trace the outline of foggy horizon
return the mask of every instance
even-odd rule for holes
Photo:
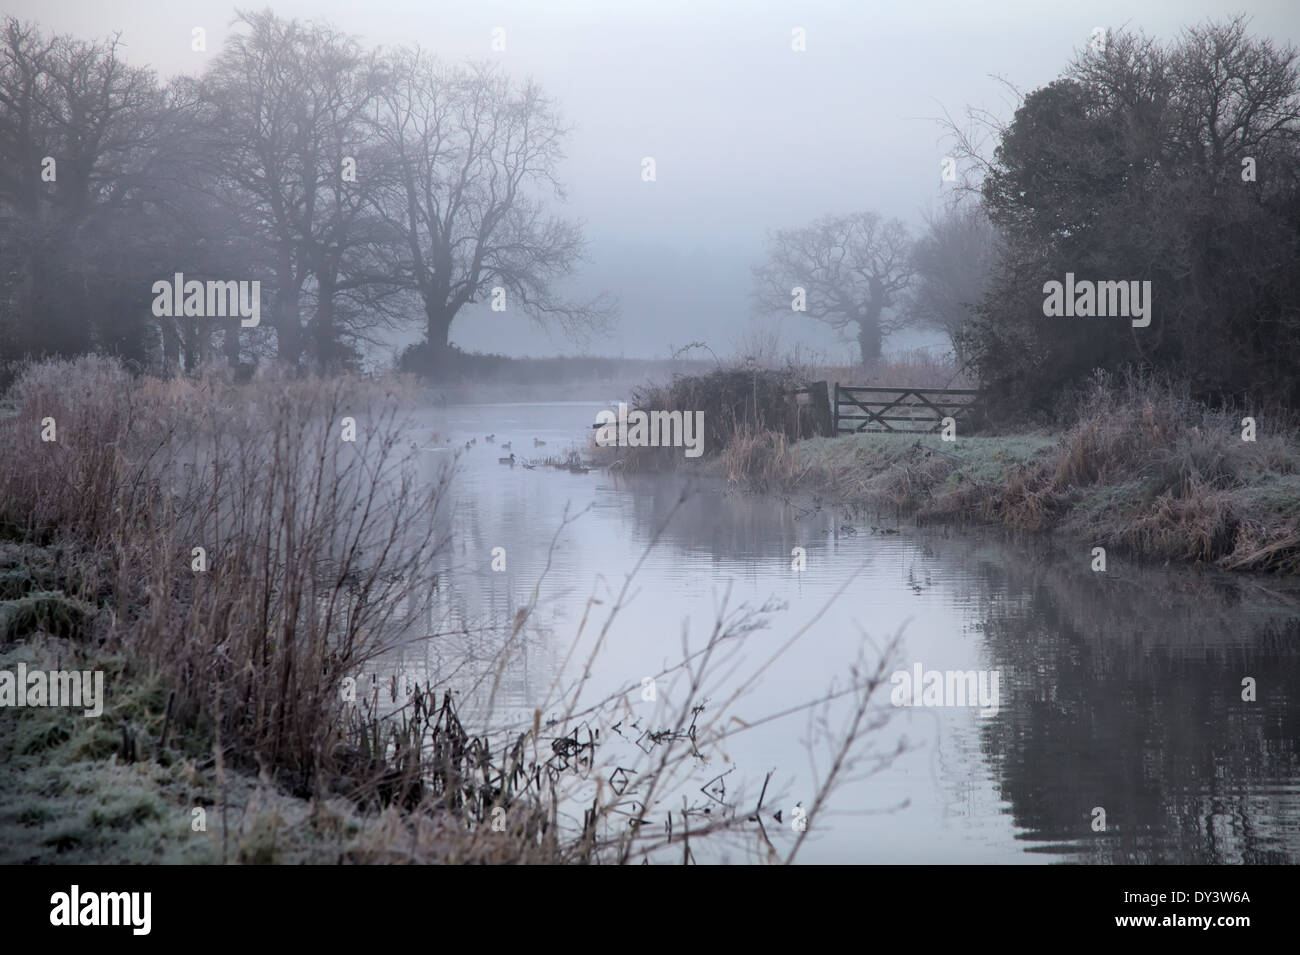
[[[516,310],[496,315],[482,305],[467,307],[452,328],[451,341],[463,349],[522,357],[576,354],[659,359],[690,342],[703,341],[719,355],[734,355],[750,330],[777,329],[783,349],[812,348],[831,360],[853,361],[856,346],[804,316],[757,317],[751,307],[751,268],[762,263],[767,231],[802,226],[822,216],[869,210],[900,219],[918,235],[925,212],[939,209],[948,186],[939,179],[944,134],[935,120],[945,110],[958,119],[969,105],[1009,120],[1015,103],[998,74],[1024,94],[1051,82],[1097,27],[1141,31],[1165,42],[1187,27],[1244,8],[1223,2],[1102,3],[1064,12],[1028,3],[984,6],[917,2],[898,6],[820,3],[701,6],[680,1],[616,9],[590,2],[449,4],[395,3],[360,8],[337,0],[280,0],[237,7],[330,24],[370,48],[418,45],[446,62],[479,59],[500,65],[514,80],[535,77],[571,128],[559,173],[569,199],[552,209],[583,223],[588,259],[562,287],[585,295],[607,290],[619,300],[620,316],[613,328],[583,343],[539,326]],[[149,0],[125,8],[91,2],[13,1],[8,11],[49,31],[95,41],[120,31],[124,60],[156,69],[160,79],[200,74],[229,36],[237,5],[207,0],[182,6]],[[1300,39],[1300,20],[1292,4],[1282,1],[1250,4],[1251,30],[1283,43]],[[885,339],[888,354],[919,345],[946,349],[942,334],[910,329]],[[655,157],[658,180],[644,183],[639,175],[642,156]],[[393,336],[390,352],[421,338],[417,328]],[[206,29],[206,53],[190,50],[191,29]],[[807,51],[791,50],[792,28],[806,29]],[[506,51],[491,51],[492,30],[505,29]],[[388,353],[368,356],[381,367],[392,360]]]

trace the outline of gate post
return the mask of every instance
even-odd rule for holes
[[[817,433],[821,436],[833,436],[833,420],[828,395],[828,382],[823,380],[809,383],[809,392],[815,418]]]

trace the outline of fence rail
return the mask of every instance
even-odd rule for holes
[[[971,389],[899,388],[856,386],[842,386],[837,383],[833,389],[834,433],[931,433],[941,430],[943,418],[950,417],[956,420],[970,417],[981,398],[982,391]]]

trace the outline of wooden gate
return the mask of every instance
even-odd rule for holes
[[[944,417],[951,417],[958,421],[969,418],[981,395],[981,391],[969,389],[898,388],[843,386],[836,383],[834,390],[835,433],[930,433],[940,431]]]

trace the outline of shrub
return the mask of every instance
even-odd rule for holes
[[[720,454],[739,437],[770,442],[770,438],[757,438],[762,435],[779,435],[789,442],[817,435],[818,427],[812,404],[800,402],[791,392],[806,385],[794,372],[748,368],[717,369],[702,375],[677,375],[666,385],[644,387],[634,393],[631,408],[644,410],[681,411],[685,414],[703,411],[704,455]],[[684,459],[680,448],[619,448],[616,453],[623,469],[629,471],[657,470],[675,467]]]

